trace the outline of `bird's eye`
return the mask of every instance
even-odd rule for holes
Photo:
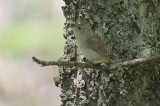
[[[78,27],[78,29],[83,29],[80,27]]]

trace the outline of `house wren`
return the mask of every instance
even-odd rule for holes
[[[73,26],[71,27],[73,31],[73,32],[75,35],[78,46],[78,47],[84,56],[91,62],[95,64],[100,63],[107,62],[115,59],[115,56],[111,49],[101,40],[99,36],[95,34],[95,33],[89,24],[85,24],[83,25]]]

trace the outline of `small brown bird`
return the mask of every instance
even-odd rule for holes
[[[85,24],[83,25],[73,26],[71,27],[73,31],[73,32],[75,35],[78,46],[78,47],[84,56],[91,62],[96,64],[99,63],[107,62],[115,59],[115,55],[109,47],[107,47],[107,45],[102,41],[98,35],[97,36],[93,30],[92,30],[90,25],[89,24]]]

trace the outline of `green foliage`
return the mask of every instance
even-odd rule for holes
[[[0,49],[1,53],[10,53],[16,56],[20,55],[24,55],[30,52],[35,51],[41,52],[46,54],[48,55],[52,55],[56,54],[61,51],[61,52],[63,51],[64,39],[62,36],[63,32],[63,21],[61,20],[60,22],[54,23],[48,23],[50,22],[43,23],[27,22],[23,22],[17,23],[11,26],[10,28],[0,32]]]

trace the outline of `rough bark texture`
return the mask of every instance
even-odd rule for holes
[[[68,26],[72,24],[90,23],[95,31],[101,38],[114,52],[117,56],[117,62],[120,62],[137,58],[144,57],[149,57],[160,53],[160,0],[64,0],[66,5],[62,7],[66,21],[64,28],[64,38],[67,40],[65,45],[64,52],[64,56],[60,59],[68,61],[78,61],[85,62],[87,61],[77,48],[76,40],[72,31]],[[62,90],[61,98],[62,102],[62,106],[160,106],[160,64],[154,63],[147,63],[145,64],[139,65],[131,67],[120,68],[112,71],[108,70],[102,70],[86,69],[75,67],[60,67],[59,71],[60,75],[60,78],[55,78],[55,82]],[[82,75],[80,79],[76,77]],[[76,81],[79,81],[79,84],[77,85]]]

